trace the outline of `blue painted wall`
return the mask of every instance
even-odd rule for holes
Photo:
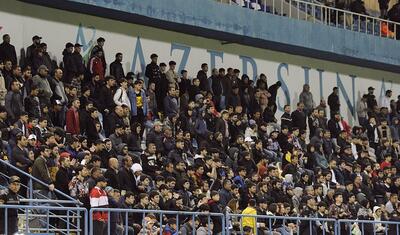
[[[198,27],[199,30],[210,30],[232,35],[232,37],[241,36],[247,45],[253,41],[257,43],[256,47],[260,47],[264,40],[269,48],[290,53],[325,59],[362,66],[372,67],[399,72],[400,56],[400,41],[393,40],[323,25],[274,15],[219,3],[212,0],[66,0],[71,2],[89,5],[141,16],[166,22],[165,24],[176,23],[174,27],[179,31],[177,24],[185,26]],[[26,0],[32,2],[41,0]],[[160,22],[158,27],[164,27]]]

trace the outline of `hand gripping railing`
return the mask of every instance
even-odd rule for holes
[[[12,229],[8,225],[10,220],[11,220],[16,218],[9,217],[10,210],[24,210],[25,212],[26,220],[24,224],[25,226],[24,230],[25,234],[29,234],[33,232],[45,232],[47,233],[52,232],[62,234],[80,234],[87,235],[87,227],[88,217],[86,208],[74,207],[62,207],[42,206],[20,205],[0,205],[1,216],[3,216],[4,230],[3,229],[4,234],[8,234],[9,229]],[[39,216],[47,218],[46,219],[45,227],[41,228],[31,228],[29,224],[30,217],[36,217],[38,216],[29,212],[33,210],[39,210],[46,211],[46,213]],[[57,226],[50,223],[51,215],[50,211],[56,211],[65,213],[67,218],[66,223],[66,228],[58,228]],[[83,216],[84,220],[82,225],[81,222],[80,219],[76,219],[81,216]],[[77,218],[69,215],[75,212],[78,216]],[[76,225],[71,221],[76,220]],[[80,229],[83,225],[84,227],[83,231]],[[19,216],[17,219],[17,225],[18,223]]]
[[[211,220],[216,219],[221,219],[222,228],[221,235],[225,235],[225,219],[224,214],[220,213],[193,212],[185,211],[174,211],[152,210],[129,209],[107,208],[92,208],[89,212],[89,235],[93,235],[93,213],[98,212],[107,212],[108,219],[106,225],[107,235],[113,235],[110,230],[111,226],[110,217],[110,213],[121,213],[122,220],[124,230],[123,233],[124,235],[128,235],[128,227],[131,226],[128,221],[128,214],[138,214],[143,216],[142,218],[149,214],[153,214],[158,218],[159,226],[159,231],[156,233],[162,235],[165,223],[164,217],[168,215],[172,215],[176,218],[177,230],[179,231],[180,225],[184,221],[179,221],[180,216],[187,216],[189,219],[190,217],[191,225],[195,228],[195,216],[207,216],[208,225],[207,232],[208,230],[208,235],[212,235],[213,233],[212,229],[210,228]],[[196,229],[191,229],[193,235],[197,234]],[[146,235],[146,226],[142,224],[142,229],[144,229]]]
[[[261,0],[260,3],[254,3],[247,0],[242,1],[243,4],[238,4],[239,0],[215,0],[219,2],[251,9],[251,10],[265,12],[281,16],[309,21],[316,23],[321,23],[326,25],[363,33],[370,34],[377,36],[393,39],[399,39],[397,35],[400,28],[400,24],[396,22],[362,14],[357,13],[328,6],[322,5],[318,2],[314,1],[292,0]]]
[[[333,219],[326,218],[304,217],[275,216],[263,215],[239,214],[231,214],[227,213],[225,216],[226,221],[225,224],[230,224],[230,221],[237,219],[240,224],[240,234],[243,234],[243,218],[250,219],[254,219],[251,224],[254,224],[253,233],[256,235],[258,234],[259,230],[265,230],[267,234],[272,234],[273,231],[280,232],[278,231],[287,230],[287,234],[293,234],[312,235],[316,234],[323,235],[332,233],[337,234],[338,225],[337,220]],[[292,228],[290,228],[285,224],[291,223],[297,225]],[[227,227],[226,230],[226,234],[228,235],[231,233],[231,229]],[[317,233],[313,232],[316,227],[320,228],[321,231]],[[333,230],[328,233],[329,227]],[[281,227],[277,227],[277,223],[281,225]]]

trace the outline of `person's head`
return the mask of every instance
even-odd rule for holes
[[[135,195],[131,192],[129,191],[124,195],[125,199],[125,203],[128,205],[133,205],[135,202]]]
[[[151,53],[150,59],[151,57],[151,62],[155,64],[157,64],[158,56],[158,55],[153,53],[152,55]]]
[[[368,94],[372,95],[374,92],[375,88],[373,87],[369,87],[368,90]]]
[[[118,52],[120,53],[116,53],[115,58],[116,61],[121,62],[122,62],[123,58],[123,57],[122,53]]]
[[[21,134],[18,134],[16,137],[16,141],[18,146],[22,147],[26,147],[28,144],[28,139],[26,138],[27,137]]]
[[[201,66],[202,72],[203,70],[206,74],[208,71],[208,67],[207,63],[203,63]]]
[[[80,105],[80,100],[78,99],[74,99],[72,102],[72,107],[76,108],[74,109],[79,109]]]
[[[66,156],[67,157],[61,157],[59,161],[61,166],[64,168],[70,168],[71,164],[70,157]]]
[[[342,204],[343,202],[343,194],[338,192],[336,194],[335,192],[334,199],[336,204]]]
[[[36,35],[32,37],[32,40],[33,44],[38,45],[42,42],[41,41],[42,37]]]
[[[309,84],[304,84],[303,87],[303,91],[308,92],[310,91],[310,87]]]
[[[11,90],[14,92],[19,92],[20,90],[20,84],[17,80],[13,80],[11,83]]]
[[[213,201],[218,202],[220,200],[220,196],[218,192],[216,191],[211,191],[211,192],[210,196]]]
[[[119,163],[117,158],[112,157],[112,158],[109,159],[109,163],[108,163],[110,168],[116,170],[118,170],[119,166]]]
[[[7,44],[11,43],[10,42],[10,38],[9,34],[4,34],[2,38],[3,38],[3,42]]]
[[[20,188],[20,182],[21,182],[19,177],[14,175],[12,176],[10,176],[9,181],[9,185],[8,187],[11,192],[12,190],[12,192],[17,194],[19,192]]]
[[[255,199],[250,199],[248,202],[248,207],[253,207],[253,209],[256,205],[256,203]]]
[[[301,111],[304,109],[304,103],[302,102],[298,102],[297,105],[297,109]]]
[[[339,88],[338,87],[334,87],[333,89],[333,93],[337,95],[339,92]]]
[[[105,39],[103,37],[99,37],[97,40],[97,44],[101,47],[103,47],[105,42]]]
[[[116,81],[115,77],[110,75],[111,76],[106,76],[105,79],[106,85],[109,87],[114,87],[116,82]]]
[[[124,167],[130,169],[132,167],[133,163],[132,158],[129,156],[125,156],[123,159],[123,161]]]
[[[107,180],[104,176],[100,175],[97,179],[96,177],[96,186],[102,189],[103,189],[107,187]]]
[[[291,110],[291,106],[289,105],[285,105],[284,107],[284,111],[285,113],[289,113],[290,115]]]
[[[174,61],[170,61],[169,64],[169,66],[171,70],[175,70],[176,64],[176,62]]]

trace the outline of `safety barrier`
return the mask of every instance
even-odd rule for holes
[[[158,234],[162,235],[165,229],[167,218],[176,218],[177,232],[185,225],[190,231],[185,234],[197,234],[196,230],[199,223],[196,218],[201,218],[201,220],[206,222],[206,230],[209,235],[213,234],[212,221],[220,222],[221,230],[220,235],[240,234],[244,234],[246,225],[252,229],[252,234],[275,234],[279,233],[283,235],[287,234],[310,235],[368,235],[400,235],[400,221],[348,220],[350,219],[343,219],[337,220],[329,218],[301,217],[278,216],[262,215],[196,212],[151,210],[108,208],[93,208],[88,212],[85,208],[67,207],[37,206],[13,205],[0,205],[0,218],[5,224],[9,224],[9,221],[15,218],[9,214],[16,215],[10,210],[23,210],[25,214],[18,214],[19,225],[19,232],[24,232],[25,234],[37,232],[46,233],[71,234],[84,235],[96,235],[94,227],[96,226],[93,220],[93,214],[99,212],[107,213],[107,222],[103,222],[105,234],[110,235],[118,234],[129,235],[134,233],[135,222],[139,225],[140,234],[147,234],[148,230],[152,230],[150,234]],[[111,218],[117,214],[121,219],[118,225],[119,229],[119,233],[115,233],[113,225],[116,221]],[[155,225],[145,218],[151,214],[158,220]],[[62,226],[51,221],[53,219],[59,219],[64,218]],[[130,224],[131,216],[138,216],[139,220]],[[32,226],[32,220],[40,220],[40,226]],[[5,226],[5,230],[1,232],[7,234],[12,228]],[[57,216],[52,216],[50,211],[56,212]],[[73,212],[79,216],[72,216]]]
[[[294,234],[311,235],[318,234],[322,235],[329,234],[337,234],[338,225],[337,220],[328,218],[301,217],[279,216],[258,215],[244,214],[226,214],[226,224],[231,226],[226,227],[226,234],[228,235],[234,233],[239,232],[239,234],[244,234],[244,229],[245,225],[251,227],[254,234],[273,234],[273,232],[277,232],[281,234]],[[233,227],[234,222],[238,223],[238,228],[234,229]]]
[[[119,213],[123,218],[123,233],[121,233],[126,235],[131,234],[134,225],[128,223],[129,219],[128,218],[134,214],[137,216],[141,216],[142,220],[141,225],[143,234],[147,234],[145,230],[149,230],[145,219],[146,215],[153,214],[157,218],[158,222],[158,230],[154,230],[161,235],[166,224],[166,217],[176,218],[177,230],[185,223],[191,226],[192,231],[189,233],[194,235],[196,234],[195,223],[196,225],[195,218],[198,217],[206,218],[207,222],[207,230],[209,235],[213,234],[211,227],[211,221],[216,219],[220,220],[222,229],[221,234],[224,235],[225,233],[225,218],[224,214],[220,213],[212,213],[180,211],[147,210],[133,209],[104,208],[92,208],[89,213],[89,218],[93,218],[93,214],[97,212],[107,212],[108,219],[106,225],[105,223],[105,228],[107,231],[106,235],[113,235],[111,229],[112,225],[110,219],[113,213]],[[94,235],[94,223],[93,219],[89,219],[89,235]]]
[[[385,235],[400,235],[400,220],[396,222],[397,221],[385,221],[363,220],[347,220],[341,219],[343,220],[338,220],[338,235],[358,234],[362,234]]]
[[[315,0],[306,1],[300,0],[263,0],[259,1],[247,0],[215,0],[222,3],[247,8],[259,12],[264,12],[285,17],[301,20],[305,20],[310,22],[324,24],[334,27],[342,28],[348,30],[359,32],[392,39],[396,39],[397,31],[400,30],[400,24],[396,22],[379,18],[377,17],[356,13],[321,4]]]
[[[39,206],[23,205],[0,205],[0,216],[5,226],[2,234],[8,234],[13,228],[8,226],[17,226],[19,232],[24,232],[24,234],[39,233],[53,233],[69,235],[71,234],[82,235],[87,235],[88,231],[87,232],[88,217],[86,208],[72,207]],[[24,213],[18,213],[22,211]]]

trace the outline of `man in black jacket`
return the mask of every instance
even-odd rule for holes
[[[221,73],[221,68],[219,73],[215,67],[212,71],[211,82],[211,90],[213,93],[213,101],[216,107],[217,111],[221,111],[222,110],[221,103],[221,98],[223,91],[222,82],[222,78],[219,74]]]
[[[74,51],[72,55],[73,62],[74,66],[75,77],[79,77],[84,75],[85,71],[85,67],[82,55],[81,56],[82,45],[78,43],[77,42],[74,46]]]
[[[210,91],[210,86],[208,80],[207,71],[208,73],[208,65],[205,63],[204,62],[201,66],[201,70],[198,72],[197,77],[200,81],[200,87],[201,91]]]
[[[25,61],[25,66],[31,66],[33,61],[33,55],[36,50],[39,46],[41,42],[42,37],[36,35],[32,37],[33,44],[28,47],[27,46]],[[34,72],[36,72],[35,70]]]
[[[17,65],[17,58],[15,48],[14,46],[10,44],[10,37],[8,34],[4,34],[3,37],[3,43],[0,44],[0,61],[10,60],[11,61],[13,65]]]
[[[331,118],[333,118],[335,114],[340,112],[340,102],[338,94],[339,94],[339,90],[338,87],[334,87],[333,90],[333,91],[328,97],[328,104],[330,108],[330,114]]]
[[[148,84],[153,83],[155,83],[156,87],[156,90],[161,78],[161,73],[160,68],[157,63],[158,57],[158,55],[157,54],[153,54],[149,57],[151,58],[151,63],[150,63],[146,66],[145,75],[149,80],[148,79]]]
[[[63,82],[66,83],[70,84],[72,80],[75,75],[75,65],[72,52],[73,52],[74,45],[71,43],[67,43],[62,53],[63,55],[64,71],[64,75]]]
[[[61,157],[60,160],[60,166],[58,171],[57,172],[56,176],[55,185],[56,189],[57,189],[67,195],[71,194],[70,193],[69,187],[68,185],[72,178],[72,174],[70,170],[71,161],[69,156],[65,156],[67,157]],[[58,199],[65,200],[69,200],[60,195],[57,195]]]
[[[15,234],[18,232],[18,210],[16,209],[8,209],[7,212],[7,225],[5,225],[5,213],[4,209],[0,209],[0,234]],[[5,192],[4,194],[0,195],[0,204],[13,205],[18,205],[19,203],[20,180],[18,176],[11,176],[9,180],[9,184],[8,188]],[[7,228],[7,233],[5,231],[6,226]]]
[[[298,102],[300,103],[297,103],[297,110],[293,111],[291,115],[292,119],[292,123],[294,127],[298,127],[300,131],[302,131],[306,130],[307,125],[306,124],[306,115],[303,110],[304,109],[304,105],[302,102]]]
[[[117,158],[110,158],[108,162],[108,168],[104,175],[104,177],[108,179],[108,186],[110,186],[115,189],[119,189],[118,173],[119,163]]]
[[[284,108],[284,112],[282,116],[281,117],[281,128],[282,126],[286,126],[290,129],[292,128],[292,124],[291,109],[290,105],[285,105]]]
[[[127,156],[123,158],[123,167],[118,173],[118,177],[120,189],[121,190],[129,191],[134,192],[134,191],[136,188],[136,182],[132,171],[131,168],[133,164],[132,158],[128,156]]]
[[[116,79],[118,81],[123,78],[125,77],[124,70],[121,62],[122,62],[123,57],[122,53],[117,53],[115,56],[115,61],[110,64],[110,75],[114,76]]]
[[[208,204],[210,208],[210,213],[222,213],[222,211],[219,203],[220,197],[219,193],[216,191],[212,191],[210,195],[211,199],[209,200]],[[214,226],[213,230],[213,234],[217,234],[221,233],[222,229],[222,218],[218,216],[212,216],[211,218],[213,222]]]

